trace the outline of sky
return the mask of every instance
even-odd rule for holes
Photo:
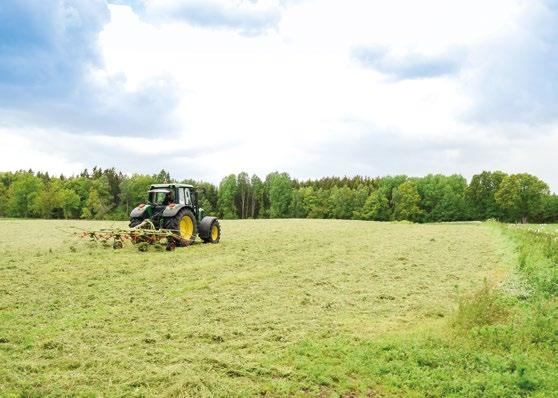
[[[418,176],[434,173],[471,175],[486,170],[533,173],[546,181],[554,192],[558,192],[558,0],[420,0],[202,0],[1,0],[0,5],[0,170],[32,169],[70,175],[94,166],[113,167],[126,173],[155,173],[164,168],[174,177],[218,182],[224,175],[245,171],[263,176],[278,169],[300,179],[349,175],[377,176],[403,174]]]

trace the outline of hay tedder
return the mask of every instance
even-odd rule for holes
[[[125,239],[139,245],[139,250],[147,250],[149,244],[159,245],[164,244],[167,250],[172,250],[176,247],[183,247],[192,244],[198,236],[205,243],[218,243],[221,236],[221,230],[218,218],[211,216],[206,216],[204,210],[198,205],[198,192],[192,185],[182,184],[153,184],[148,192],[148,200],[134,208],[130,214],[129,228],[115,228],[81,232],[83,237],[88,237],[93,241],[99,241],[107,245],[111,239],[113,248],[121,248]]]

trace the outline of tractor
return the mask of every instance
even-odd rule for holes
[[[187,246],[194,242],[197,235],[205,243],[218,243],[221,235],[221,230],[218,218],[211,216],[206,216],[204,210],[198,205],[198,190],[191,185],[173,183],[169,184],[155,184],[150,186],[147,202],[139,205],[130,212],[130,228],[143,228],[148,224],[151,228],[173,231],[173,244],[177,246]]]

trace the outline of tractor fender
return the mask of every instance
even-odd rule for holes
[[[130,218],[144,218],[143,216],[147,209],[150,208],[150,205],[139,205],[132,210],[130,214]]]
[[[163,217],[173,217],[183,208],[188,207],[187,205],[181,204],[171,204],[166,207],[163,212]]]

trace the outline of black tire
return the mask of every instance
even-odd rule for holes
[[[134,228],[141,224],[143,221],[143,219],[139,218],[131,218],[130,221],[129,226],[130,228]]]
[[[201,220],[199,227],[199,236],[204,243],[217,243],[220,241],[221,231],[220,225],[218,219],[215,217],[206,216]]]
[[[197,224],[196,219],[192,211],[186,208],[182,208],[174,217],[169,217],[164,219],[164,229],[166,229],[174,231],[176,235],[180,236],[180,238],[174,239],[174,243],[178,246],[187,246],[193,243],[197,234]],[[190,234],[188,233],[184,236],[184,230],[181,230],[181,221],[186,218],[186,217],[190,219],[192,225],[191,228],[191,236],[185,236]],[[189,222],[186,220],[184,221],[187,223]]]

